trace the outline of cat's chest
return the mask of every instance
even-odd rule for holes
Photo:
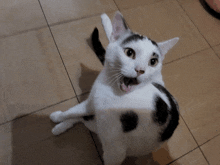
[[[150,110],[154,109],[154,100],[157,93],[158,92],[154,89],[147,88],[143,88],[123,95],[115,95],[113,91],[107,89],[102,91],[103,92],[96,92],[96,93],[93,98],[94,105],[96,110],[111,109],[126,109],[124,110],[131,109],[146,109]]]

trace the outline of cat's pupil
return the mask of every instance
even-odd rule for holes
[[[158,60],[156,58],[152,58],[154,59],[151,59],[150,63],[153,67],[157,62]]]
[[[131,56],[133,54],[133,50],[131,49],[129,49],[127,53],[128,56]]]
[[[125,48],[125,50],[124,51],[127,56],[133,58],[131,59],[135,59],[135,51],[133,49],[129,48]]]

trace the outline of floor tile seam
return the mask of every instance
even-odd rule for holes
[[[105,12],[102,12],[94,14],[81,17],[75,18],[76,19],[71,19],[67,20],[54,23],[49,24],[49,23],[47,22],[46,21],[47,25],[37,27],[24,30],[23,30],[13,33],[6,35],[0,35],[0,39],[4,39],[5,38],[14,36],[22,34],[33,31],[39,30],[45,28],[49,27],[47,26],[50,25],[48,26],[53,27],[59,25],[70,23],[75,21],[84,20],[82,19],[92,18],[98,16],[99,16],[103,13]],[[111,12],[118,11],[116,10],[110,10],[112,11],[107,11],[111,13]],[[42,10],[43,12],[43,7]],[[45,18],[46,20],[46,17]]]
[[[201,148],[198,142],[190,129],[186,122],[181,114],[180,115],[181,117],[186,126],[190,133],[197,145],[197,149],[198,147],[201,152],[203,156],[208,164],[209,165],[211,164],[209,162],[205,155],[201,149]]]
[[[194,22],[190,17],[184,8],[178,0],[176,0],[180,7],[182,8],[186,15],[195,27],[199,33],[200,33],[206,42],[214,52],[216,56],[220,59],[220,55],[219,57],[218,55],[213,48],[213,47],[208,41],[206,38],[199,29]]]
[[[102,16],[100,15],[104,13],[105,12],[102,12],[98,13],[90,15],[77,18],[73,19],[66,20],[54,23],[49,24],[50,27],[52,27],[65,24],[73,22],[78,21],[85,19],[91,18],[99,16]],[[111,13],[112,12],[117,11],[115,10],[110,10],[112,11],[107,11]],[[101,20],[101,17],[100,18]]]
[[[174,160],[167,164],[168,165],[169,165],[180,159],[185,156],[197,149],[200,147],[198,146],[193,149],[187,152]]]
[[[219,135],[220,137],[220,133],[216,135],[211,138],[203,143],[199,145],[201,147],[212,140],[218,137]]]
[[[99,152],[98,147],[95,141],[91,131],[89,130],[90,135],[92,139],[96,149],[96,151],[98,154],[98,156],[100,160],[102,163],[102,165],[104,165],[104,161],[100,153]]]
[[[68,77],[68,78],[73,90],[78,102],[79,102],[79,100],[77,96],[76,91],[74,87],[73,83],[71,79],[68,71],[63,59],[60,51],[56,42],[55,38],[53,34],[50,26],[47,19],[42,6],[40,0],[38,0],[40,7],[42,11],[48,27],[50,32],[55,45],[61,60],[64,68]]]
[[[98,148],[93,136],[91,131],[89,130],[91,138],[92,138],[94,144],[99,157],[99,158],[102,163],[102,165],[104,165],[104,162],[102,158],[100,153],[99,152]],[[84,93],[83,93],[77,96],[78,97],[85,95],[91,92],[86,92]],[[80,104],[82,101],[77,102]]]
[[[11,120],[5,121],[7,122],[0,123],[0,126],[2,126],[6,124],[14,121],[19,120],[22,118],[27,117],[29,116],[45,110],[49,108],[53,107],[59,104],[61,104],[72,99],[76,98],[76,96],[69,98],[53,104],[49,105],[34,111],[23,115],[15,118]]]
[[[48,28],[48,25],[43,25],[45,26],[41,26],[34,28],[24,30],[9,34],[10,35],[4,35],[0,36],[0,39],[3,39],[15,36],[30,32],[35,31],[46,28]]]
[[[212,47],[207,47],[209,48],[205,48],[201,50],[195,52],[184,56],[173,60],[165,63],[162,65],[166,66],[164,65],[169,65],[170,63],[174,63],[175,62],[189,57],[192,56],[196,55],[200,52],[205,51],[211,48]]]
[[[121,11],[125,11],[125,10],[131,10],[131,9],[134,9],[139,7],[146,7],[146,6],[151,6],[151,5],[154,5],[154,4],[161,3],[162,1],[168,1],[168,0],[160,0],[156,2],[150,3],[150,4],[139,5],[134,7],[121,8],[121,9],[118,7],[118,9],[120,9]],[[115,1],[115,0],[114,0]],[[116,2],[115,2],[116,3]],[[118,5],[117,5],[118,6]]]
[[[188,18],[197,30],[201,35],[206,42],[209,46],[209,47],[213,49],[212,46],[205,37],[199,29],[194,22],[190,17],[184,8],[178,0],[176,0],[176,1],[182,9]]]

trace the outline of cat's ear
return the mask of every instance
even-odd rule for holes
[[[165,41],[157,43],[163,57],[177,42],[178,42],[179,38],[177,37],[166,41]]]
[[[105,13],[101,15],[102,24],[105,31],[107,37],[110,43],[110,39],[112,32],[112,28],[113,30],[112,25],[110,18],[109,18]]]
[[[128,31],[129,31],[129,30],[125,22],[123,17],[120,12],[116,12],[114,19],[113,18],[112,33],[110,38],[110,42],[112,42],[116,41],[119,37],[123,35]]]

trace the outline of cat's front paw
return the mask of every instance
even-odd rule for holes
[[[54,123],[57,123],[62,122],[62,113],[64,112],[60,111],[56,111],[56,112],[51,113],[50,118]]]
[[[52,133],[55,135],[59,135],[64,132],[65,132],[66,128],[65,130],[60,124],[58,124],[52,129]]]

